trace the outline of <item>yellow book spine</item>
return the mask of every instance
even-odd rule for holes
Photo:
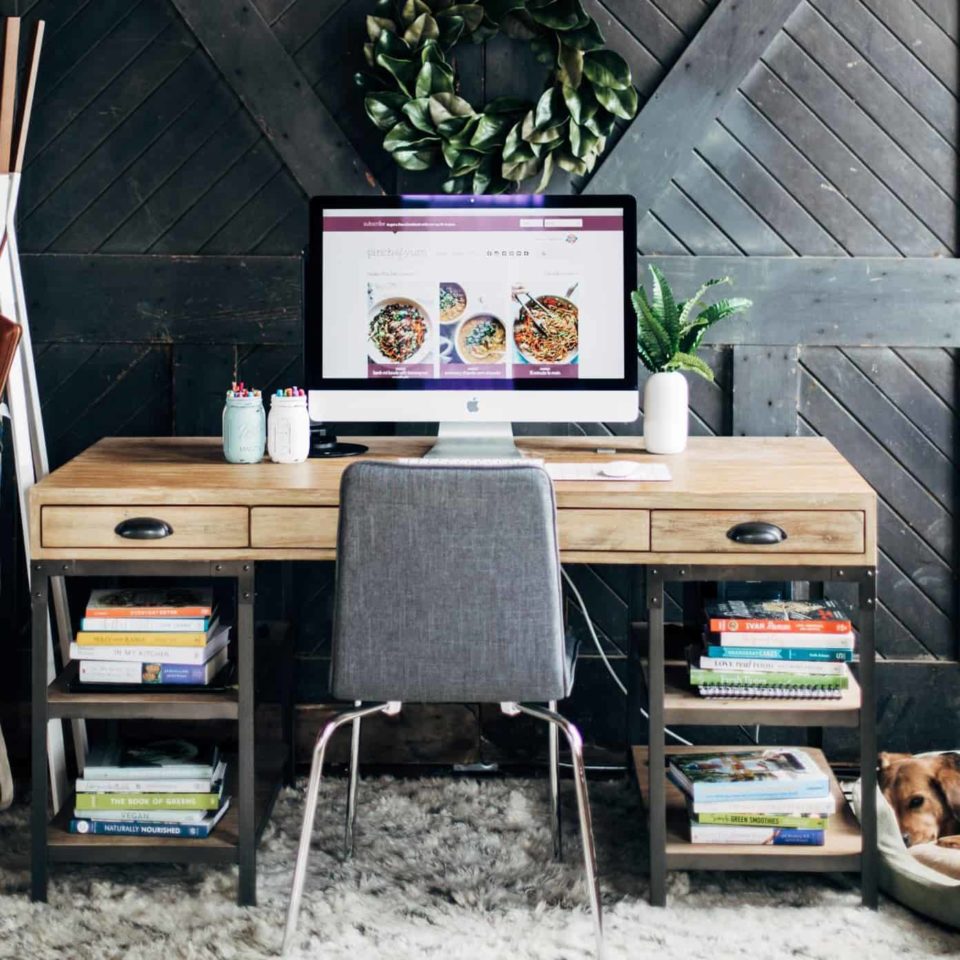
[[[101,632],[79,631],[76,635],[76,643],[81,646],[148,646],[203,647],[207,642],[207,634],[203,632],[164,633],[158,632]]]

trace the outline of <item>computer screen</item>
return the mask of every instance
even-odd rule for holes
[[[636,363],[632,318],[625,323],[626,295],[635,280],[634,225],[630,198],[442,197],[386,201],[312,201],[310,271],[322,263],[307,309],[308,360],[328,388],[424,390],[636,389]]]

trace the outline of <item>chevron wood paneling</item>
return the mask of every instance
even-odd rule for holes
[[[896,9],[913,11],[879,19],[870,4],[854,0],[803,0],[717,115],[641,224],[640,247],[646,253],[799,255],[954,256],[957,249],[957,41],[922,10],[906,3]],[[896,36],[897,25],[912,24],[916,34]]]
[[[231,89],[168,0],[99,0],[95,4],[70,0],[39,0],[21,5],[26,24],[39,17],[47,20],[47,36],[20,203],[22,249],[31,252],[111,253],[295,253],[302,244],[305,230],[304,196]]]

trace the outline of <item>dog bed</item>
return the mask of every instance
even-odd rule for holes
[[[878,787],[877,794],[878,845],[880,853],[880,886],[889,896],[917,912],[948,926],[960,929],[960,849],[939,846],[935,843],[921,844],[908,848],[903,840],[894,811]],[[858,819],[860,814],[860,782],[853,790],[853,806]]]

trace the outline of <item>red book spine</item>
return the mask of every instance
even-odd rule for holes
[[[850,620],[802,620],[710,618],[709,623],[710,631],[716,633],[732,633],[771,632],[789,634],[844,634],[853,630]]]
[[[134,607],[86,608],[85,613],[86,618],[195,618],[210,617],[212,612],[210,607],[200,606],[190,607],[157,607],[153,608],[141,607]]]

